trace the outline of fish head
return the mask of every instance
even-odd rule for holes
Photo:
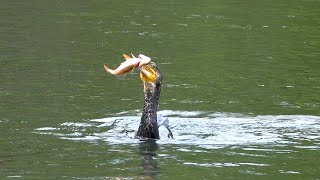
[[[139,54],[138,58],[142,59],[141,60],[139,64],[139,67],[141,67],[150,63],[151,62],[151,58],[142,54]]]

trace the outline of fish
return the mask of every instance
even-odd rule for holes
[[[145,65],[150,63],[152,59],[142,54],[139,55],[138,58],[136,57],[131,53],[132,57],[128,56],[130,55],[123,54],[123,56],[126,60],[125,62],[121,63],[119,67],[115,69],[113,69],[109,68],[105,63],[104,65],[104,69],[109,73],[115,75],[120,75],[125,74],[129,72],[134,70],[135,68],[139,68]]]

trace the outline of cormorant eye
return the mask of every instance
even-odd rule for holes
[[[156,64],[152,63],[151,65],[150,63],[150,68],[151,68],[156,71],[158,68]]]

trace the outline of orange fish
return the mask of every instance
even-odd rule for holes
[[[123,55],[126,60],[125,62],[121,63],[121,65],[116,69],[110,69],[105,63],[104,66],[105,70],[110,73],[114,75],[121,75],[129,72],[135,69],[135,68],[139,68],[144,65],[148,64],[151,62],[151,58],[148,57],[144,55],[140,54],[138,58],[137,58],[132,54],[131,53],[132,57],[128,56],[130,55],[123,54]]]

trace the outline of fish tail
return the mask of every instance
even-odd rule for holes
[[[104,65],[104,69],[108,72],[112,74],[115,74],[114,70],[110,69],[105,63]]]

